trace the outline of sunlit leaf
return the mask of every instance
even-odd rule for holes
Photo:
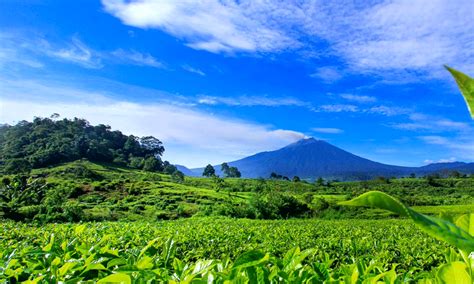
[[[437,276],[441,283],[445,283],[450,284],[450,283],[457,284],[473,284],[472,280],[468,272],[468,268],[466,264],[462,262],[456,261],[458,262],[452,262],[441,266],[438,271]]]
[[[445,241],[454,246],[462,250],[470,252],[474,251],[474,237],[467,232],[455,225],[445,220],[424,215],[419,213],[404,205],[399,201],[387,194],[376,191],[372,191],[363,194],[349,201],[341,202],[340,205],[361,206],[369,206],[387,210],[410,218],[424,231],[433,237]]]
[[[444,67],[451,73],[455,80],[464,98],[472,118],[474,119],[474,79],[463,73],[447,66]]]
[[[104,278],[100,279],[97,283],[99,284],[112,283],[129,284],[131,283],[131,279],[129,275],[122,273],[115,273],[117,274],[112,274]]]

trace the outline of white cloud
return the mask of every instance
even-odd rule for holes
[[[450,158],[435,160],[437,161],[433,160],[427,159],[429,160],[424,160],[425,165],[426,164],[441,163],[450,163],[455,162],[458,160],[454,157],[450,157]]]
[[[332,105],[323,105],[318,108],[317,107],[314,111],[318,112],[322,111],[323,112],[359,112],[359,108],[358,107],[354,105],[340,104],[334,104]]]
[[[102,2],[106,11],[121,19],[124,24],[142,28],[155,28],[163,30],[168,33],[185,40],[187,45],[193,48],[206,50],[212,52],[249,51],[275,51],[295,44],[295,40],[278,30],[269,19],[265,17],[261,18],[257,12],[262,8],[261,3],[225,1],[194,1],[190,0],[172,1],[160,1],[148,0],[128,2],[121,0],[103,0]]]
[[[368,103],[375,102],[377,99],[375,97],[362,95],[344,94],[342,94],[341,97],[347,100],[356,102],[361,103]]]
[[[194,109],[165,103],[138,103],[112,98],[99,91],[92,94],[86,90],[78,89],[65,86],[57,86],[42,82],[29,82],[25,84],[21,82],[12,82],[6,86],[0,86],[0,92],[5,95],[0,102],[0,123],[13,123],[24,119],[30,120],[35,116],[48,116],[53,113],[59,113],[63,117],[82,117],[88,119],[92,124],[105,123],[127,134],[132,134],[140,136],[149,135],[155,136],[163,141],[167,149],[165,158],[169,159],[173,162],[190,166],[201,166],[211,162],[216,163],[235,159],[261,151],[276,149],[303,138],[303,134],[295,131],[280,129],[275,129],[271,126],[214,115]],[[35,95],[41,91],[41,98]]]
[[[290,106],[309,107],[309,103],[304,102],[298,99],[289,97],[277,98],[279,97],[255,96],[248,96],[228,97],[206,96],[200,96],[198,99],[198,103],[203,104],[212,105],[216,105],[220,104],[232,106],[266,106],[271,107],[286,106]]]
[[[139,1],[103,0],[102,2],[106,11],[122,20],[125,24],[141,28],[156,28],[182,39],[189,47],[215,52],[231,52],[235,51],[256,52],[278,52],[290,49],[299,51],[303,55],[314,54],[318,56],[338,56],[352,72],[363,73],[381,73],[388,72],[401,78],[445,75],[442,64],[449,64],[467,72],[474,71],[474,62],[470,59],[474,57],[474,35],[473,6],[470,0],[421,0],[417,1],[401,0],[359,1],[252,1],[248,0],[238,1],[190,1],[143,0]],[[341,74],[337,69],[323,68],[315,72],[313,76],[329,80],[339,80]]]
[[[183,65],[182,68],[186,71],[202,76],[206,76],[206,73],[205,73],[201,70],[188,65]]]
[[[165,68],[164,64],[151,55],[146,53],[141,53],[134,50],[127,51],[122,49],[118,49],[110,53],[116,58],[122,62],[140,66],[148,66],[158,68]]]
[[[312,128],[311,130],[315,132],[329,134],[339,134],[345,132],[341,129],[337,128]]]
[[[34,35],[28,36],[21,33],[4,33],[0,32],[0,66],[9,63],[17,63],[35,68],[43,67],[44,63],[40,61],[49,58],[65,62],[79,65],[86,68],[99,69],[103,67],[103,62],[118,64],[127,64],[141,66],[148,66],[158,68],[166,68],[165,64],[160,61],[148,53],[144,53],[134,50],[125,50],[120,48],[113,51],[96,50],[88,46],[75,35],[68,41],[52,42],[40,37]]]
[[[328,83],[332,83],[340,80],[343,76],[340,70],[336,67],[325,66],[327,67],[322,67],[317,69],[314,73],[310,74],[309,76],[313,78],[318,78],[322,80],[323,82]]]
[[[77,38],[77,37],[73,37],[71,41],[64,47],[54,47],[48,42],[44,40],[41,41],[40,49],[38,51],[42,52],[50,57],[64,61],[75,63],[87,68],[102,68],[103,66],[101,60],[96,52],[90,48]]]
[[[432,76],[442,72],[442,64],[451,64],[463,70],[473,70],[474,62],[468,59],[474,56],[474,24],[472,20],[473,6],[471,2],[467,0],[444,1],[440,0],[424,0],[418,1],[400,0],[357,3],[344,1],[329,1],[323,4],[319,3],[310,4],[321,21],[309,21],[308,26],[314,35],[327,39],[336,53],[344,58],[349,66],[357,72],[369,72],[398,71],[404,73],[414,71],[423,72],[411,75],[427,75]]]
[[[411,110],[405,108],[389,106],[381,105],[377,106],[375,106],[365,111],[371,113],[387,116],[395,116],[408,114],[412,112]]]
[[[399,129],[417,131],[421,131],[421,130],[434,132],[453,131],[467,131],[471,128],[468,123],[454,121],[449,119],[436,117],[436,116],[414,113],[409,116],[409,122],[400,123],[394,124],[392,126]]]

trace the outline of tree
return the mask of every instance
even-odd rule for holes
[[[177,170],[177,167],[171,164],[167,161],[166,160],[163,164],[163,172],[170,175],[174,174]]]
[[[300,182],[301,180],[298,176],[294,176],[293,178],[293,182]]]
[[[7,173],[17,174],[20,173],[29,173],[31,170],[31,164],[25,159],[20,159],[22,158],[18,159],[13,159],[9,160],[5,163],[4,170]]]
[[[131,161],[136,158],[160,157],[164,150],[161,141],[151,135],[140,139],[132,135],[127,136],[118,131],[112,131],[111,127],[103,124],[92,126],[87,120],[75,118],[71,119],[58,119],[58,115],[54,115],[50,118],[42,118],[36,117],[32,122],[22,121],[13,126],[0,125],[0,166],[3,171],[7,170],[12,173],[28,172],[28,168],[38,168],[85,158],[93,162],[104,162],[130,166],[137,168],[142,168],[140,160]]]
[[[144,159],[141,157],[132,157],[130,158],[129,167],[138,169],[142,169],[144,165]]]
[[[230,168],[228,164],[224,162],[224,163],[221,164],[221,170],[225,177],[228,177],[230,172]]]
[[[209,164],[205,167],[205,168],[202,174],[204,176],[208,177],[215,176],[215,170],[213,166]]]
[[[452,171],[449,173],[449,177],[454,178],[460,178],[462,176],[461,173],[455,170],[453,171]]]
[[[144,160],[143,170],[153,172],[160,171],[163,169],[161,160],[158,159],[154,157],[149,157]]]
[[[230,167],[229,170],[228,177],[239,178],[241,177],[241,173],[238,169],[237,167]]]
[[[163,146],[162,147],[162,142],[158,139],[152,136],[146,136],[141,138],[140,139],[140,144],[144,149],[147,155],[157,156],[161,156],[165,150]]]
[[[324,184],[324,179],[321,177],[319,177],[316,181],[316,185],[319,186],[323,186]]]
[[[185,178],[184,174],[181,171],[177,170],[172,173],[171,177],[174,182],[180,183],[184,182]]]

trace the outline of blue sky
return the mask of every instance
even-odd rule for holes
[[[128,134],[152,135],[162,140],[166,149],[165,158],[172,162],[194,167],[234,160],[261,151],[277,149],[304,137],[317,137],[359,155],[385,163],[412,166],[441,161],[474,161],[474,124],[453,81],[442,67],[446,64],[474,76],[474,3],[470,1],[259,1],[123,1],[117,0],[89,1],[21,1],[5,0],[0,3],[0,122],[12,124],[20,120],[57,113],[64,117],[84,117],[94,124],[105,123]]]

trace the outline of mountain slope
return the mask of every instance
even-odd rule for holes
[[[353,178],[360,179],[369,178],[378,175],[397,175],[410,171],[410,168],[401,167],[386,165],[368,160],[355,155],[334,146],[324,141],[308,138],[310,139],[304,139],[275,151],[259,153],[255,155],[236,161],[229,163],[229,165],[238,167],[244,177],[268,177],[273,172],[289,177],[298,176],[302,178],[330,177],[337,178]]]
[[[289,177],[298,176],[301,178],[316,178],[320,177],[347,180],[360,180],[369,179],[379,176],[384,176],[388,177],[395,176],[405,176],[411,173],[420,174],[425,174],[447,170],[451,170],[470,171],[474,164],[458,163],[452,163],[434,164],[422,167],[406,167],[383,164],[363,158],[343,150],[324,141],[309,138],[301,140],[275,151],[263,152],[235,161],[227,163],[231,166],[237,167],[241,172],[243,177],[254,178],[260,177],[268,178],[272,172]],[[202,169],[193,169],[194,176],[202,174]],[[215,166],[217,174],[220,174],[220,166]]]

